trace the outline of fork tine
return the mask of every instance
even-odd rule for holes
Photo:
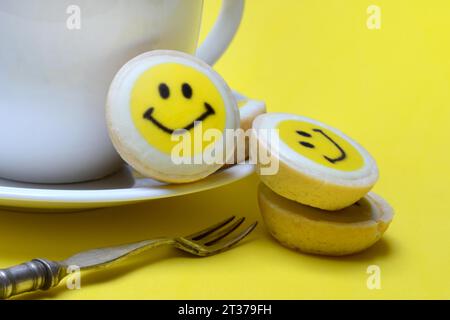
[[[228,224],[235,219],[235,216],[232,216],[223,221],[216,224],[199,232],[190,235],[186,237],[183,238],[187,239],[192,240],[194,241],[199,240],[205,237],[219,229]]]
[[[258,224],[258,222],[256,222],[251,225],[245,230],[237,236],[234,238],[223,244],[217,244],[214,246],[210,248],[210,250],[209,255],[213,255],[227,250],[238,243],[246,237],[255,229]]]
[[[203,245],[209,246],[215,243],[224,238],[235,230],[245,221],[245,217],[241,218],[235,222],[228,226],[224,227],[217,232],[214,232],[209,235],[208,236],[201,239],[202,240],[201,242],[205,244]]]

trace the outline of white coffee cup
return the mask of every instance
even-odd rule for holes
[[[104,116],[104,104],[109,85],[117,71],[130,59],[144,52],[155,49],[173,49],[195,54],[204,0],[0,0],[0,177],[20,181],[39,183],[70,183],[101,178],[117,170],[123,164],[108,138]],[[196,55],[212,65],[227,48],[239,25],[242,16],[244,0],[223,0],[222,11],[216,24]]]

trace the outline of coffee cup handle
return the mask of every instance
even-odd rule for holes
[[[222,0],[222,7],[218,18],[215,24],[205,40],[196,52],[197,57],[198,57],[210,65],[214,65],[227,49],[234,37],[240,25],[243,14],[245,0]]]

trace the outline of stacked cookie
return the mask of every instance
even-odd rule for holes
[[[281,113],[269,113],[257,117],[253,124],[253,134],[258,146],[258,153],[269,155],[271,167],[276,163],[277,170],[264,174],[264,168],[270,164],[261,162],[262,157],[255,155],[258,162],[258,172],[263,183],[259,190],[259,202],[262,215],[271,234],[284,245],[309,253],[328,255],[344,255],[356,253],[371,246],[380,239],[392,220],[394,211],[382,198],[370,192],[378,178],[378,169],[375,160],[363,147],[340,131],[317,121],[296,115]]]

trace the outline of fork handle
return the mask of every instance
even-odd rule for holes
[[[18,294],[40,290],[47,290],[58,285],[63,277],[63,267],[56,262],[44,259],[35,259],[29,262],[6,269],[0,269],[0,299],[7,299]]]

